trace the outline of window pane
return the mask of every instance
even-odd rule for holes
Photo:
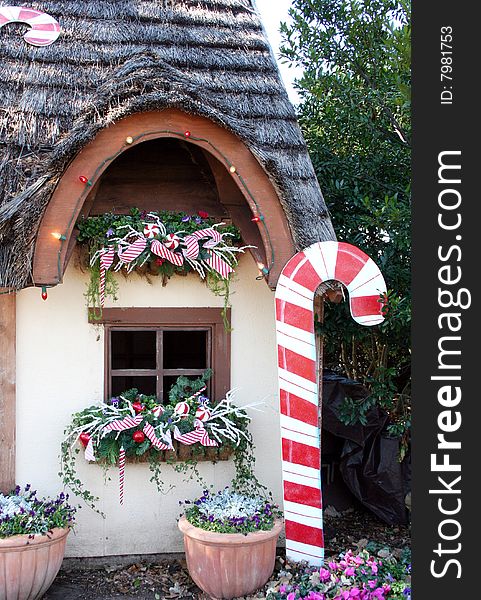
[[[154,376],[142,376],[135,375],[131,376],[112,376],[112,388],[111,392],[112,396],[116,396],[132,388],[137,388],[140,393],[147,395],[156,395],[156,384],[157,378]]]
[[[166,330],[163,334],[163,355],[164,369],[202,369],[207,367],[207,353],[206,349],[207,343],[207,331],[203,330],[185,331],[178,331]]]
[[[156,331],[118,331],[112,330],[111,335],[112,361],[112,369],[156,369]]]

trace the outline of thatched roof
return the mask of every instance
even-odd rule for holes
[[[292,107],[282,83],[258,15],[251,0],[74,0],[17,2],[0,0],[0,5],[28,6],[48,13],[61,22],[62,34],[51,46],[40,48],[26,44],[22,37],[24,26],[11,24],[0,29],[0,286],[19,288],[31,284],[31,261],[38,224],[55,186],[67,164],[97,132],[120,118],[137,112],[173,107],[208,118],[227,128],[242,139],[259,161],[278,191],[298,248],[304,247],[316,241],[334,238],[334,232]]]

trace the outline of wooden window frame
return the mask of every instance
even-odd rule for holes
[[[230,386],[231,333],[226,329],[220,308],[156,308],[103,308],[101,320],[90,319],[91,323],[103,324],[105,332],[104,355],[104,394],[106,399],[110,397],[111,377],[110,362],[111,358],[110,345],[110,331],[115,330],[207,330],[211,340],[208,362],[213,371],[211,382],[211,392],[213,400],[218,400],[224,397]],[[158,370],[130,369],[116,374],[127,374],[158,375]],[[162,384],[157,381],[157,393],[161,388]],[[230,308],[226,316],[230,325]],[[194,369],[182,369],[182,371],[194,371]],[[181,375],[180,370],[171,370]],[[163,371],[167,376],[172,373]]]

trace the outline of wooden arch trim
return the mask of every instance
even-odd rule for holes
[[[69,251],[75,243],[74,226],[86,202],[91,202],[100,179],[105,170],[125,151],[140,143],[162,137],[178,138],[198,146],[223,165],[227,174],[242,194],[253,215],[259,214],[264,216],[264,221],[258,223],[264,251],[270,270],[266,279],[271,289],[275,287],[282,268],[295,252],[294,244],[287,220],[275,189],[261,165],[241,140],[229,131],[203,117],[189,115],[176,109],[165,110],[132,115],[99,132],[92,142],[85,146],[66,169],[53,194],[42,218],[36,242],[33,267],[34,284],[38,286],[50,286],[60,284],[68,261]],[[218,170],[214,174],[218,185],[222,177]],[[88,184],[82,183],[79,179],[80,175],[88,178]],[[63,239],[56,239],[51,233],[59,233]]]

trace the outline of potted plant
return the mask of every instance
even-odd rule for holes
[[[262,496],[247,496],[226,488],[216,494],[212,494],[206,489],[202,496],[193,502],[186,501],[187,508],[177,524],[183,535],[188,570],[195,583],[205,592],[213,598],[232,598],[250,594],[265,584],[273,572],[276,553],[276,545],[282,526],[281,514],[277,506]]]
[[[67,504],[68,496],[62,493],[55,499],[38,498],[35,491],[28,485],[22,490],[18,485],[11,494],[4,495],[0,493],[0,566],[0,598],[11,600],[35,600],[43,595],[51,585],[58,572],[63,560],[67,536],[73,524],[76,510]]]

